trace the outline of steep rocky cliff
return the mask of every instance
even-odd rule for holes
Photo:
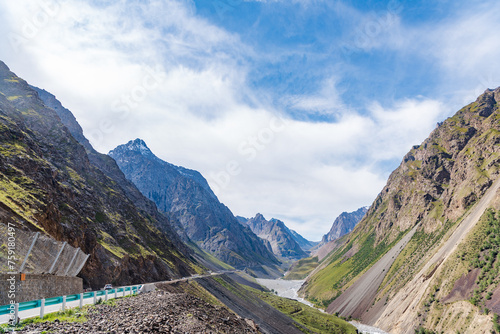
[[[302,288],[302,294],[319,305],[328,306],[328,311],[360,318],[395,333],[413,333],[418,326],[434,329],[476,333],[490,331],[492,326],[491,303],[486,312],[487,298],[500,298],[500,293],[486,271],[482,280],[475,283],[474,271],[486,258],[490,268],[500,266],[495,253],[487,250],[494,246],[495,237],[484,246],[472,247],[472,239],[485,231],[495,231],[496,217],[494,213],[487,224],[478,220],[487,208],[499,209],[497,191],[500,162],[500,89],[488,90],[475,101],[441,123],[421,145],[414,146],[403,159],[401,165],[391,174],[387,183],[362,220],[351,233],[338,240],[335,248],[320,264]],[[465,285],[461,293],[453,293],[457,285]],[[462,314],[468,321],[459,320]]]
[[[38,93],[23,80],[10,71],[4,63],[0,62],[0,213],[3,225],[9,222],[16,224],[17,228],[41,231],[59,241],[65,241],[91,255],[80,275],[84,280],[84,284],[96,288],[105,283],[126,284],[158,280],[189,274],[201,270],[193,261],[191,253],[181,242],[170,226],[169,220],[155,212],[154,205],[147,210],[137,207],[129,197],[131,184],[120,186],[120,174],[117,179],[105,172],[89,157],[90,144],[83,146],[75,139],[56,112],[41,100]],[[107,163],[114,164],[110,158]]]
[[[289,230],[282,221],[276,219],[266,220],[262,214],[258,213],[255,217],[245,220],[240,218],[240,222],[248,226],[260,238],[268,241],[274,254],[280,258],[285,258],[293,260],[297,260],[306,257],[307,255],[303,249],[299,245]]]
[[[153,154],[142,140],[136,139],[111,151],[109,155],[115,159],[127,178],[133,182],[143,194],[155,202],[159,209],[164,212],[170,212],[180,223],[182,228],[190,239],[194,241],[203,249],[211,253],[224,262],[239,267],[250,267],[264,265],[276,266],[279,262],[260,239],[247,227],[241,225],[226,206],[219,202],[217,198],[210,188],[207,182],[199,172],[176,166],[161,160]]]

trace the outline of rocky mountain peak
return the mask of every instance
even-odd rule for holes
[[[282,221],[275,218],[272,218],[270,221],[270,222],[275,224],[281,227],[289,229],[284,225],[286,224]]]
[[[295,239],[295,237],[282,221],[274,218],[268,221],[262,214],[258,213],[255,217],[248,219],[240,219],[239,221],[245,225],[248,225],[253,232],[263,239],[269,241],[274,254],[281,258],[298,259],[306,256],[306,253]]]
[[[151,155],[153,154],[146,144],[144,140],[143,140],[139,138],[130,141],[125,145],[128,150],[137,152],[144,155]]]
[[[224,204],[220,203],[204,177],[197,171],[177,166],[162,160],[151,152],[144,141],[140,139],[135,139],[110,151],[109,155],[114,159],[127,178],[134,183],[143,194],[154,202],[161,211],[172,215],[179,221],[178,232],[182,231],[203,249],[211,253],[224,262],[238,267],[268,265],[274,265],[279,263],[263,242],[246,227],[240,225],[232,213]]]
[[[255,217],[253,219],[256,221],[264,221],[268,222],[267,221],[264,216],[260,213],[257,213]]]
[[[329,232],[323,238],[322,242],[325,243],[337,239],[346,234],[350,232],[363,217],[366,213],[368,211],[368,207],[362,207],[355,211],[351,212],[344,212],[339,215],[335,220]]]
[[[4,63],[5,62],[0,61],[0,71],[10,71],[9,67]]]

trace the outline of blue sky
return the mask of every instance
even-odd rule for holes
[[[74,113],[94,147],[104,153],[132,139],[142,138],[157,155],[166,161],[202,172],[218,196],[235,214],[250,217],[260,212],[267,218],[277,217],[309,239],[318,240],[329,228],[337,215],[370,204],[411,146],[422,142],[439,122],[472,101],[487,88],[500,86],[500,41],[498,37],[500,5],[499,1],[431,1],[215,0],[180,1],[174,0],[93,0],[0,1],[0,58],[15,72],[33,84],[52,92]]]

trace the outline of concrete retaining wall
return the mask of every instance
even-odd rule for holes
[[[0,305],[8,305],[13,298],[17,303],[44,298],[48,298],[80,293],[83,291],[83,280],[78,277],[72,277],[49,275],[26,275],[26,280],[21,282],[21,275],[19,274],[14,275],[0,274]]]

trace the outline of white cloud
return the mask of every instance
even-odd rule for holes
[[[278,119],[280,112],[258,100],[245,83],[249,65],[246,59],[254,57],[253,51],[237,37],[196,16],[187,3],[168,0],[132,5],[121,1],[99,8],[82,1],[66,0],[47,22],[39,25],[34,38],[23,38],[18,52],[8,46],[0,49],[0,56],[12,69],[31,83],[53,92],[75,115],[98,150],[104,152],[137,137],[143,138],[157,155],[172,163],[199,170],[218,191],[219,198],[237,214],[249,216],[261,211],[267,218],[280,218],[306,237],[317,240],[328,231],[336,215],[370,204],[385,182],[385,176],[375,168],[378,163],[402,157],[412,145],[420,143],[446,111],[439,101],[423,98],[407,99],[385,107],[374,101],[365,114],[346,109],[336,85],[335,75],[325,80],[316,94],[290,97],[290,107],[320,114],[336,114],[336,123],[311,123],[287,119],[285,126]],[[5,19],[0,22],[4,45],[8,45],[8,32],[23,36],[23,28],[42,10],[39,3],[26,0],[1,2],[0,11]],[[159,86],[149,89],[152,68],[159,77]],[[229,185],[224,186],[216,176],[232,172]],[[447,63],[459,65],[459,61],[452,57]]]
[[[320,89],[316,94],[304,96],[303,95],[287,96],[281,99],[283,104],[289,108],[307,112],[307,113],[315,115],[330,115],[335,116],[341,113],[346,113],[347,108],[343,102],[340,94],[337,88],[337,83],[335,77],[329,77],[324,80]]]

